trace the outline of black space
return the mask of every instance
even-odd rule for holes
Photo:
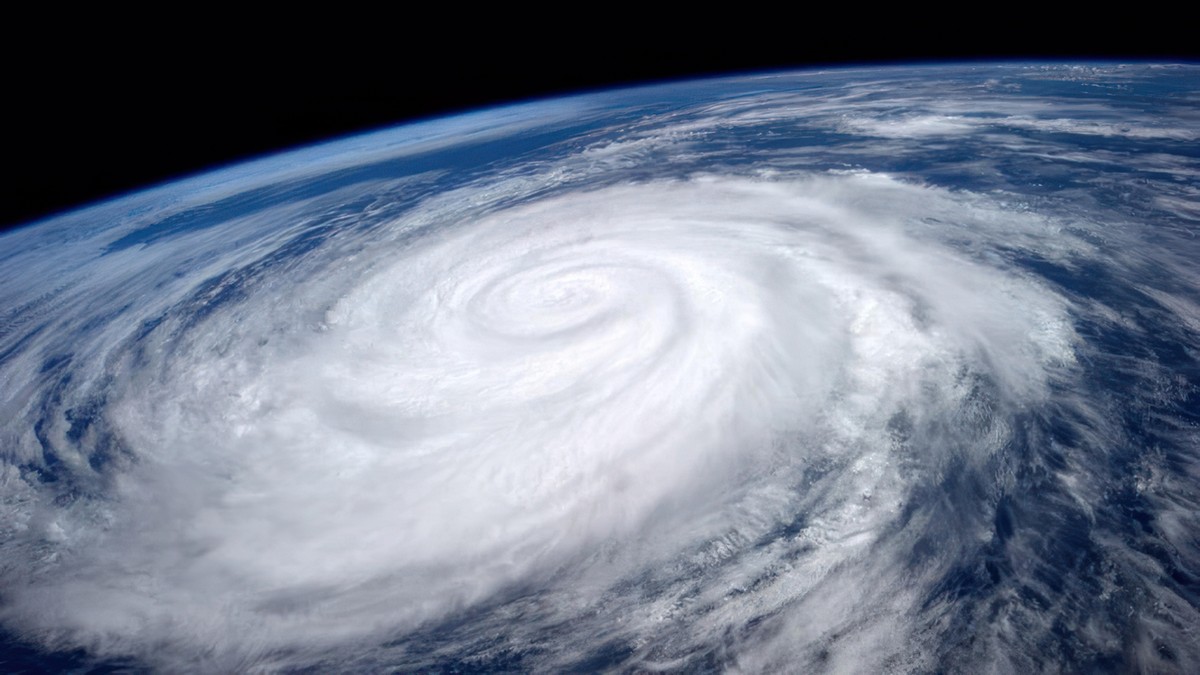
[[[1151,49],[1139,48],[1122,27],[1123,42],[1099,38],[1085,43],[1047,34],[1040,48],[1010,37],[1009,26],[992,26],[993,35],[938,29],[934,40],[928,30],[871,38],[828,24],[794,26],[777,17],[764,17],[752,28],[724,27],[722,17],[712,18],[705,31],[660,25],[650,29],[563,31],[550,40],[531,29],[469,37],[437,27],[380,25],[383,20],[363,15],[351,26],[342,17],[321,37],[322,17],[310,17],[303,36],[269,24],[233,30],[198,24],[176,33],[159,25],[151,38],[134,29],[89,31],[86,19],[77,19],[71,33],[35,29],[4,47],[5,168],[0,207],[0,231],[104,198],[257,155],[419,118],[536,97],[659,80],[772,69],[901,62],[1026,58],[1105,58],[1116,55],[1177,57],[1192,48],[1190,38],[1175,43],[1157,36]],[[443,19],[468,9],[451,5],[441,11]],[[889,26],[875,28],[885,36]]]

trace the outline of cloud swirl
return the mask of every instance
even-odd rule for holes
[[[1122,524],[1126,470],[1163,528],[1153,540],[1170,542],[1186,569],[1190,490],[1141,453],[1129,455],[1133,407],[1167,420],[1195,383],[1146,352],[1134,359],[1112,335],[1148,335],[1150,313],[1184,332],[1198,314],[1186,298],[1198,287],[1169,249],[1136,232],[1019,201],[1012,192],[945,188],[888,171],[719,167],[648,178],[634,174],[667,143],[676,157],[720,125],[778,124],[797,103],[785,98],[777,109],[707,110],[718,120],[598,145],[435,191],[440,172],[332,182],[314,196],[290,197],[268,180],[261,194],[206,182],[202,227],[177,205],[45,248],[32,233],[12,234],[0,331],[3,431],[0,621],[25,641],[168,670],[447,669],[478,664],[545,671],[610,667],[671,670],[708,662],[733,670],[892,671],[941,665],[1037,668],[1069,658],[1043,648],[1066,623],[1082,650],[1124,640],[1134,664],[1186,663],[1197,655],[1178,641],[1198,616],[1185,587],[1146,583],[1163,566]],[[889,126],[885,138],[968,136],[989,124],[984,117],[953,125]],[[1099,611],[1139,597],[1160,609],[1135,621]],[[1160,452],[1189,445],[1179,416],[1161,431]],[[1096,279],[1143,310],[1139,317],[1100,298]],[[1175,645],[1169,660],[1153,640]],[[876,128],[856,117],[853,133]]]

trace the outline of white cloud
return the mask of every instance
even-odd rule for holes
[[[731,532],[740,533],[731,551],[767,534],[803,505],[813,518],[792,543],[760,560],[762,570],[793,545],[811,550],[795,562],[795,580],[746,602],[782,609],[797,597],[857,594],[854,584],[828,589],[829,571],[859,560],[894,519],[908,480],[889,458],[888,420],[903,409],[917,420],[965,405],[962,370],[985,369],[1008,397],[1027,401],[1042,396],[1048,370],[1070,361],[1072,340],[1059,300],[1025,279],[978,265],[939,243],[948,232],[907,220],[939,214],[982,237],[1000,221],[1007,239],[1042,231],[1041,220],[868,173],[767,182],[717,177],[574,192],[452,223],[405,249],[362,249],[332,276],[303,265],[177,335],[165,328],[150,338],[148,361],[130,369],[117,335],[102,340],[87,357],[117,364],[105,414],[138,461],[121,472],[110,496],[53,514],[38,533],[57,553],[36,577],[9,571],[7,620],[34,634],[91,646],[101,653],[134,653],[173,668],[223,644],[218,670],[288,652],[298,657],[418,628],[498,597],[514,584],[551,583],[545,593],[577,593],[573,604],[547,608],[546,622],[585,621],[578,613],[603,601],[610,584]],[[822,481],[831,496],[817,500],[785,489],[821,461],[845,468]],[[716,589],[751,583],[754,567],[716,567]],[[696,625],[702,636],[750,607],[728,598],[719,614]],[[628,606],[631,632],[667,608]],[[636,542],[608,561],[593,557],[611,541]],[[205,245],[218,247],[224,233],[208,233]],[[1003,435],[972,452],[994,452]],[[116,268],[92,278],[114,280]]]
[[[845,132],[890,138],[913,138],[947,136],[970,133],[977,130],[979,125],[978,121],[950,115],[908,115],[900,117],[873,118],[849,116],[844,119],[838,129]]]
[[[1042,509],[1100,519],[1113,482],[1100,468],[1123,439],[1109,407],[1079,376],[1096,361],[1116,358],[1131,383],[1153,382],[1164,401],[1187,384],[1167,368],[1091,339],[1100,331],[1149,336],[1141,309],[1169,314],[1171,330],[1195,330],[1197,305],[1178,290],[1197,288],[1187,226],[1196,214],[1191,161],[1168,151],[1186,128],[1090,102],[995,95],[990,85],[949,97],[947,82],[915,77],[905,85],[859,78],[850,85],[729,98],[582,135],[479,181],[446,190],[441,171],[364,181],[105,254],[107,245],[168,215],[245,185],[352,163],[363,146],[326,147],[299,168],[281,160],[187,185],[195,201],[159,195],[110,204],[1,240],[0,349],[13,349],[0,368],[0,511],[0,618],[6,627],[47,646],[134,657],[164,670],[265,671],[335,662],[349,669],[438,667],[440,657],[524,652],[527,667],[561,671],[608,643],[629,647],[635,667],[683,667],[717,644],[727,665],[754,672],[810,665],[861,671],[933,668],[948,615],[971,604],[947,602],[938,585],[995,539],[997,501],[1018,490],[1018,470],[1042,471]],[[1006,191],[1010,164],[968,153],[937,171],[976,178],[989,192],[939,189],[871,171],[894,157],[969,140],[1008,157],[1021,169],[1055,161],[1069,186],[1035,195]],[[1187,551],[1193,487],[1159,470],[1149,458],[1134,483],[1156,507],[1166,542]],[[375,159],[443,147],[463,132],[487,140],[540,123],[529,108],[496,124],[432,125],[407,144],[403,131],[359,140],[384,146]],[[1048,629],[1016,602],[978,640],[981,664],[1014,652],[995,645],[1046,636]],[[1164,570],[1119,543],[1094,542],[1112,566],[1097,581],[1116,595]],[[1080,440],[1041,439],[1063,459],[1048,469],[1015,451],[1045,409]],[[1147,300],[1134,309],[1067,287],[1087,268]],[[1125,153],[1027,133],[1036,130],[1159,141],[1155,152]],[[1031,566],[1043,563],[1041,532],[1025,523],[1001,556]],[[1180,626],[1196,617],[1166,586],[1153,592]],[[1123,211],[1099,203],[1127,176],[1114,165],[1149,177],[1121,192]],[[750,157],[747,139],[761,131],[770,155]],[[555,124],[596,109],[587,104],[559,109]],[[1010,583],[1040,584],[1035,573],[1016,570]],[[860,138],[824,144],[834,129]],[[54,460],[58,484],[38,479]]]

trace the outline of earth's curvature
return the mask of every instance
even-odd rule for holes
[[[103,667],[170,672],[299,671],[1200,672],[1200,67],[1192,65],[1020,65],[833,70],[697,81],[538,102],[411,125],[260,160],[88,208],[0,236],[0,612],[7,669]]]

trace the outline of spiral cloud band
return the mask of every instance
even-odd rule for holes
[[[1121,431],[1087,377],[1107,355],[1093,327],[1132,321],[1039,269],[1127,269],[1147,263],[1140,235],[1014,202],[1011,194],[950,189],[877,170],[730,169],[648,178],[628,173],[655,144],[676,144],[675,131],[568,152],[559,160],[475,180],[401,207],[372,193],[416,191],[439,173],[334,185],[319,195],[236,212],[216,226],[144,233],[136,223],[69,241],[68,252],[91,261],[69,270],[53,252],[27,244],[23,265],[62,281],[51,291],[14,279],[7,292],[11,313],[3,327],[5,440],[2,622],[25,641],[171,670],[506,668],[544,670],[614,668],[875,671],[989,663],[1023,668],[1038,650],[1050,660],[1052,632],[1116,598],[1153,598],[1161,614],[1124,624],[1105,619],[1074,629],[1082,651],[1125,640],[1143,665],[1195,658],[1178,640],[1198,617],[1185,588],[1139,586],[1132,578],[1155,564],[1107,524],[1103,500]],[[1195,518],[1172,508],[1186,499],[1160,483],[1162,539],[1183,546]],[[1195,305],[1163,289],[1158,308],[1195,322]],[[722,113],[721,124],[762,124],[756,109]],[[1126,358],[1130,376],[1185,387]],[[1065,574],[1042,569],[1073,546],[1080,552]],[[1154,638],[1174,645],[1172,661],[1153,652]],[[966,629],[978,636],[970,645],[950,638]]]

